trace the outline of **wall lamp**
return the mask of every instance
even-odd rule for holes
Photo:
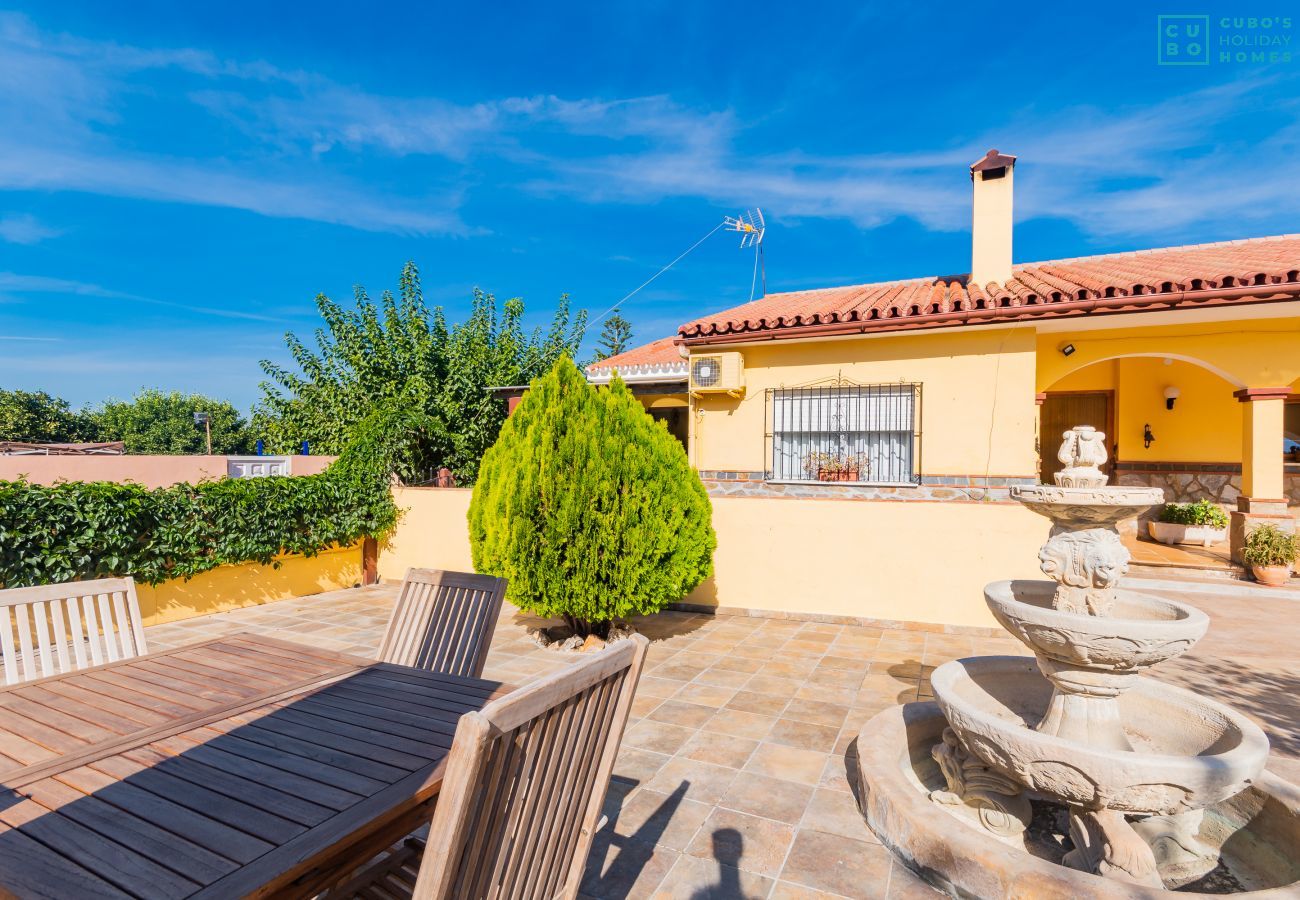
[[[1144,424],[1144,435],[1143,439],[1144,443],[1144,449],[1148,449],[1155,440],[1155,438],[1150,428],[1149,424]]]
[[[1071,343],[1067,343],[1059,348],[1060,352],[1067,358],[1076,352],[1076,347]]]
[[[1181,393],[1179,388],[1175,386],[1168,386],[1164,388],[1163,394],[1165,401],[1167,410],[1174,410],[1175,401],[1179,398]]]

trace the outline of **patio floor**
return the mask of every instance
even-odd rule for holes
[[[1231,561],[1229,544],[1224,542],[1205,547],[1168,545],[1144,538],[1127,535],[1123,538],[1126,547],[1130,552],[1133,564],[1158,568],[1173,568],[1230,574],[1244,570]]]
[[[1024,648],[1014,640],[760,618],[720,617],[668,612],[642,620],[637,627],[654,640],[606,803],[608,820],[593,849],[583,895],[598,898],[649,897],[897,898],[938,896],[877,843],[858,812],[852,781],[852,745],[864,721],[889,705],[928,697],[928,672],[944,661],[966,655],[1020,653]],[[1161,669],[1164,677],[1231,703],[1267,728],[1274,746],[1270,767],[1285,777],[1300,781],[1300,678],[1292,661],[1300,639],[1298,601],[1239,596],[1192,599],[1213,618],[1209,636],[1193,652]],[[148,628],[151,651],[235,631],[252,631],[367,655],[374,654],[397,590],[385,585],[324,594]],[[566,664],[564,656],[535,647],[525,634],[531,620],[508,607],[497,630],[485,677],[518,683]]]

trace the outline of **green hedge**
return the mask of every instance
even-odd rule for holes
[[[153,585],[174,578],[188,578],[226,563],[257,562],[266,564],[285,551],[309,556],[335,545],[349,545],[366,536],[381,536],[393,528],[399,515],[391,495],[391,477],[426,423],[419,414],[384,408],[359,425],[352,443],[326,472],[314,476],[225,479],[151,490],[136,485],[105,482],[64,482],[49,486],[0,481],[0,589],[127,574]]]

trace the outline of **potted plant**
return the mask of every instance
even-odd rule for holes
[[[805,471],[817,481],[828,482],[854,482],[863,480],[870,467],[864,455],[860,453],[840,454],[825,452],[812,452],[805,459]]]
[[[1219,505],[1206,498],[1192,503],[1184,504],[1172,503],[1165,506],[1158,521],[1149,521],[1148,526],[1150,536],[1160,543],[1195,545],[1206,547],[1225,541],[1227,537],[1228,517]]]
[[[1300,550],[1300,541],[1295,534],[1288,533],[1273,525],[1263,525],[1248,533],[1243,551],[1243,560],[1250,568],[1255,579],[1262,584],[1269,586],[1285,586],[1292,573],[1293,565]]]

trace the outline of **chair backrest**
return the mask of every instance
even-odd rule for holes
[[[577,894],[648,645],[646,637],[636,635],[559,672],[534,681],[477,711],[465,714],[458,724],[414,894],[416,900],[455,898],[571,898]]]
[[[473,677],[481,676],[506,591],[507,579],[476,574],[412,568],[408,571],[376,658],[381,661],[449,674]]]
[[[135,584],[132,578],[125,577],[0,590],[0,651],[3,655],[4,684],[9,685],[147,654]]]

